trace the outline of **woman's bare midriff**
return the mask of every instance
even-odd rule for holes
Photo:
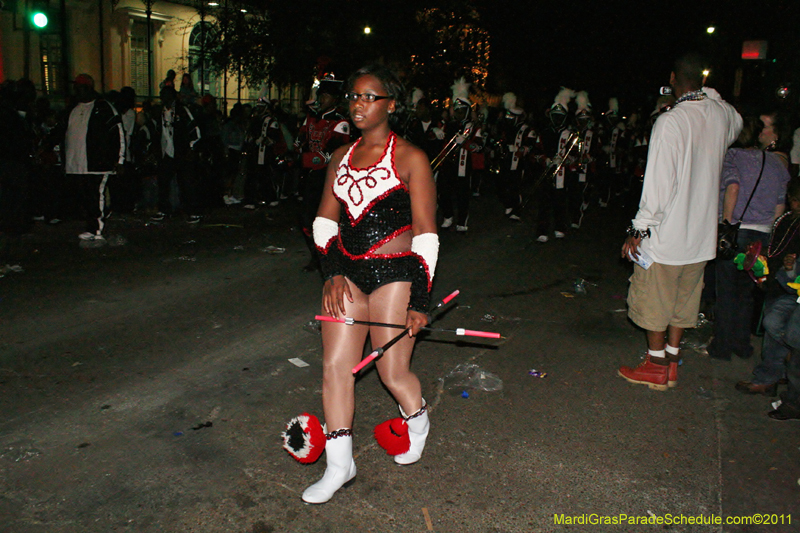
[[[378,248],[374,253],[379,254],[390,254],[406,252],[411,250],[412,233],[410,229],[398,235]]]

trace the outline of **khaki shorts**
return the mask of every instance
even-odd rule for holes
[[[634,264],[634,272],[630,279],[630,286],[627,301],[629,318],[637,325],[648,331],[665,331],[668,326],[683,328],[695,328],[697,321],[703,286],[703,277],[706,262],[683,265],[667,265],[654,263],[646,270]]]

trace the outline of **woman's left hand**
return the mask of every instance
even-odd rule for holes
[[[409,331],[409,336],[412,337],[416,336],[422,328],[428,324],[428,316],[423,313],[409,309],[407,313],[406,324],[406,328],[411,328]]]

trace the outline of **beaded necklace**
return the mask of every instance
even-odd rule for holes
[[[796,217],[790,224],[788,229],[783,235],[775,250],[773,250],[773,243],[776,231],[784,218],[792,214],[794,212],[790,211],[780,217],[775,223],[768,247],[767,254],[768,258],[776,257],[786,250],[800,227],[800,217]]]
[[[678,98],[673,107],[685,101],[696,101],[703,100],[707,98],[707,94],[700,88],[699,90],[688,92]]]

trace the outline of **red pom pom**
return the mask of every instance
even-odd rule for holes
[[[294,458],[299,462],[305,464],[313,463],[318,460],[325,448],[326,439],[322,426],[316,416],[304,412],[303,414],[289,421],[284,432],[282,432],[282,437],[284,442],[283,446],[289,453]]]
[[[391,456],[399,455],[407,452],[410,448],[410,441],[408,433],[408,426],[406,422],[403,418],[395,418],[386,421],[376,426],[374,430],[374,435],[378,444]]]

